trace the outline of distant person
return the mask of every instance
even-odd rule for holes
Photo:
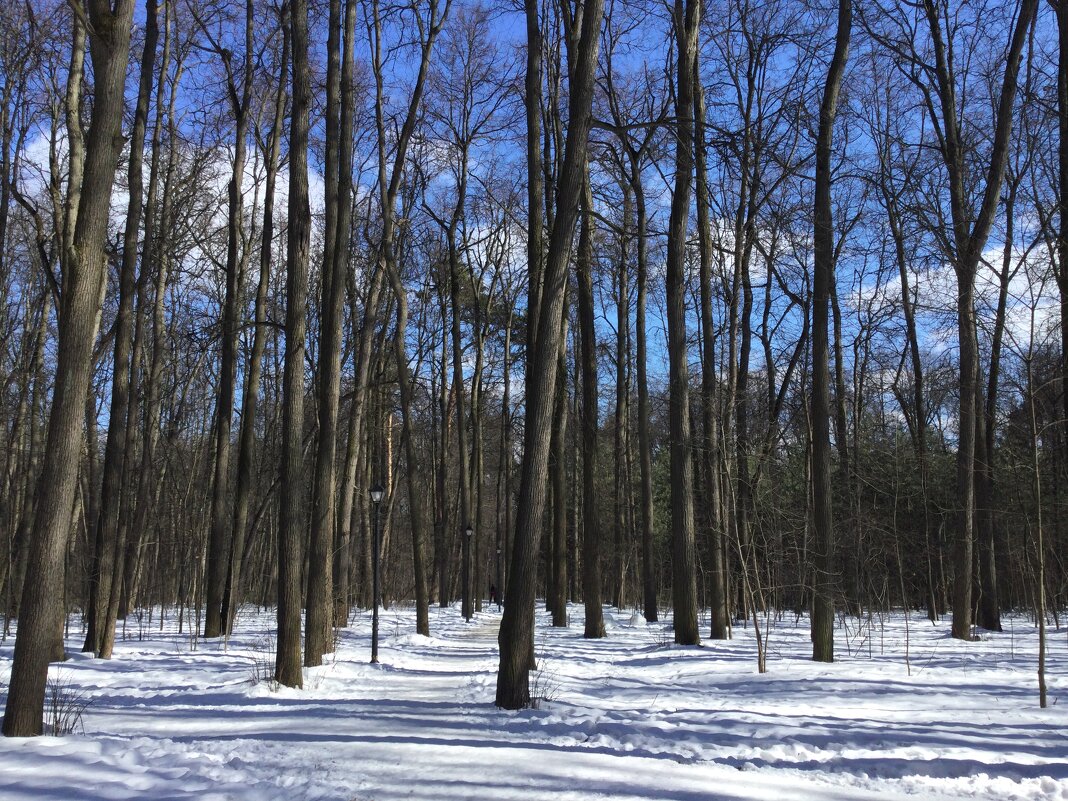
[[[495,585],[491,585],[489,592],[491,604],[496,604],[498,611],[501,607],[498,591]]]

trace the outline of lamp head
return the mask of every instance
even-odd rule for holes
[[[376,484],[369,489],[370,497],[373,503],[377,505],[381,502],[384,496],[384,490],[380,485]]]

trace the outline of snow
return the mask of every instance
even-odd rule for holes
[[[812,663],[806,618],[762,621],[768,635],[768,673],[758,674],[752,627],[735,626],[733,640],[683,648],[673,645],[669,622],[646,624],[642,617],[606,609],[607,639],[583,640],[581,607],[571,608],[569,629],[553,629],[540,611],[536,633],[539,671],[531,676],[542,701],[537,709],[504,712],[493,707],[499,613],[487,610],[465,624],[456,608],[431,610],[432,638],[415,635],[412,609],[384,611],[379,665],[369,665],[370,614],[360,613],[323,667],[306,669],[304,690],[273,687],[255,676],[271,673],[273,614],[245,610],[230,641],[200,641],[178,632],[173,616],[142,629],[131,619],[111,661],[76,655],[50,673],[89,701],[80,732],[62,737],[0,740],[0,798],[4,801],[303,801],[485,800],[496,801],[787,799],[830,801],[849,799],[1068,799],[1068,629],[1050,629],[1048,669],[1050,709],[1039,709],[1036,675],[1037,634],[1029,618],[1008,618],[1004,633],[984,633],[979,643],[952,641],[947,620],[933,625],[915,614],[838,621],[836,664]],[[10,673],[12,639],[0,646],[0,677]],[[71,651],[81,643],[72,629]]]

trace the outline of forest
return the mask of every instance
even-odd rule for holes
[[[15,646],[2,729],[9,737],[41,734],[48,670],[75,636],[85,653],[109,659],[129,620],[172,614],[206,640],[228,637],[243,605],[275,614],[274,680],[291,688],[332,653],[357,609],[378,608],[411,605],[418,635],[431,635],[432,609],[459,602],[465,619],[503,597],[495,703],[504,710],[531,707],[535,608],[567,628],[570,602],[584,607],[584,638],[604,638],[607,610],[637,610],[650,623],[669,616],[679,646],[730,639],[735,626],[752,627],[763,672],[762,628],[777,614],[808,619],[814,661],[834,661],[836,622],[873,611],[915,610],[969,644],[1011,612],[1030,614],[1039,629],[1042,706],[1046,620],[1059,627],[1068,604],[1068,8],[1067,0],[523,0],[7,0],[0,7],[0,605]]]

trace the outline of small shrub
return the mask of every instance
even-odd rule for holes
[[[541,709],[543,705],[553,702],[559,697],[560,685],[556,672],[550,669],[547,663],[541,663],[539,669],[531,672],[529,678],[530,709]]]
[[[253,643],[251,647],[252,655],[252,660],[250,672],[250,682],[254,685],[265,683],[272,692],[278,689],[278,683],[275,678],[276,644],[273,635],[266,632],[262,637]]]
[[[65,673],[58,673],[49,679],[46,688],[46,695],[44,727],[45,734],[58,737],[76,733],[84,733],[82,718],[85,712],[92,702],[86,691],[75,687],[69,675]]]

